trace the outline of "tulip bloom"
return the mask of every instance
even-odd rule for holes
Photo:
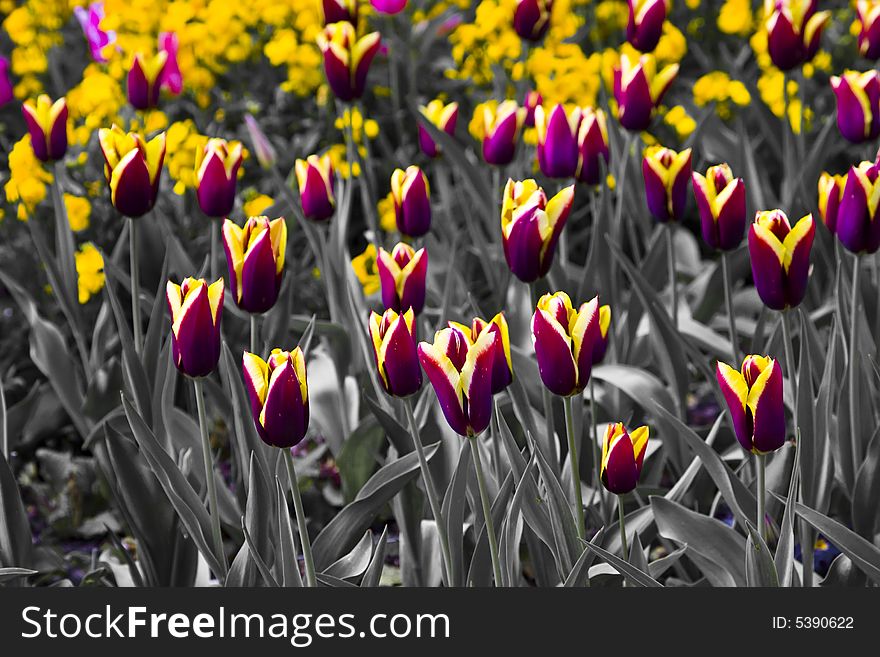
[[[194,378],[206,376],[214,370],[219,360],[221,339],[220,328],[224,294],[224,284],[222,278],[209,285],[205,280],[189,277],[179,285],[169,281],[166,288],[166,296],[172,320],[172,355],[174,363],[180,372]]]
[[[576,176],[578,181],[591,185],[598,185],[601,181],[602,166],[599,160],[604,160],[606,168],[610,160],[610,156],[606,118],[605,113],[600,109],[584,108],[582,112],[582,118],[578,132],[578,162]]]
[[[846,175],[833,175],[826,172],[822,172],[818,184],[818,207],[821,219],[831,233],[836,234],[837,219],[847,177]]]
[[[736,437],[744,449],[755,454],[765,454],[779,449],[785,443],[786,433],[784,413],[782,369],[777,361],[765,356],[749,355],[744,359],[740,371],[722,362],[717,363],[716,376],[730,413]]]
[[[308,156],[306,160],[297,159],[295,163],[295,170],[300,196],[301,207],[305,217],[314,221],[323,221],[331,217],[335,210],[335,196],[333,190],[334,173],[329,153],[322,156],[314,155]]]
[[[831,11],[816,12],[817,0],[765,0],[765,25],[767,32],[769,54],[774,65],[782,71],[787,71],[812,60],[819,48],[822,30],[831,18]]]
[[[837,101],[837,119],[838,127],[843,137],[854,144],[876,139],[880,134],[880,75],[874,69],[863,73],[847,70],[840,76],[831,76],[831,82]]]
[[[1,107],[11,101],[14,97],[14,89],[8,73],[9,69],[9,62],[7,58],[0,56],[0,107]]]
[[[880,55],[880,20],[880,3],[876,0],[858,0],[856,4],[860,28],[858,38],[859,53],[867,59],[876,60]]]
[[[880,180],[878,180],[878,165],[865,161],[857,167],[851,167],[847,175],[836,218],[836,234],[841,243],[850,251],[856,254],[865,253],[875,253],[880,247],[880,217],[878,217],[878,203],[880,203]]]
[[[599,307],[599,333],[596,337],[593,347],[592,361],[592,365],[597,365],[603,360],[607,349],[610,324],[612,313],[610,305],[604,305]]]
[[[540,168],[543,174],[552,178],[571,178],[576,174],[578,163],[578,135],[582,116],[580,108],[574,108],[569,114],[561,104],[557,104],[548,113],[541,104],[535,110],[535,125],[537,133],[537,155]]]
[[[610,320],[610,308],[607,313],[600,313],[599,298],[595,297],[575,310],[569,297],[564,291],[541,296],[531,322],[532,337],[541,378],[545,387],[555,394],[566,397],[580,393],[587,386],[596,354],[604,355],[604,343]]]
[[[695,197],[700,216],[703,239],[712,248],[724,251],[734,250],[741,243],[746,223],[746,201],[745,186],[742,178],[734,178],[730,166],[725,163],[709,167],[705,176],[695,171],[692,177]]]
[[[182,76],[177,57],[179,44],[176,33],[172,32],[161,32],[159,35],[159,50],[163,52],[167,53],[167,61],[164,67],[159,81],[160,87],[164,87],[170,91],[175,96],[180,94],[183,88]]]
[[[243,352],[243,377],[250,401],[255,426],[262,440],[272,447],[289,449],[296,446],[305,438],[309,424],[309,408],[308,389],[305,358],[298,346],[291,352],[273,349],[267,361],[252,353]]]
[[[161,133],[148,142],[136,133],[125,133],[115,124],[111,129],[99,129],[99,142],[105,161],[105,174],[110,187],[112,204],[123,215],[134,218],[144,215],[152,209],[157,196],[166,146],[165,133]]]
[[[430,190],[427,178],[419,167],[411,165],[405,171],[400,169],[394,171],[391,178],[391,193],[394,205],[397,228],[404,235],[410,237],[421,237],[429,231],[431,222]]]
[[[207,216],[215,218],[226,217],[234,207],[238,171],[243,160],[242,144],[238,142],[228,142],[222,139],[211,138],[205,146],[197,151],[195,165],[197,185],[197,197],[200,208]]]
[[[353,24],[346,22],[327,24],[322,33],[318,35],[317,42],[323,54],[325,72],[328,84],[336,97],[345,103],[360,98],[364,92],[367,74],[371,63],[380,46],[380,34],[374,31],[358,39]]]
[[[533,42],[538,42],[544,37],[550,25],[552,6],[552,0],[517,0],[513,21],[514,30],[521,39]]]
[[[641,472],[649,438],[649,430],[647,426],[642,426],[629,433],[621,422],[608,425],[604,436],[600,467],[600,476],[603,484],[608,491],[617,495],[624,495],[636,489]]]
[[[248,114],[245,117],[246,127],[250,137],[253,152],[254,152],[260,165],[263,169],[268,170],[275,166],[277,159],[277,155],[273,146],[252,115]]]
[[[799,305],[804,297],[808,280],[810,253],[816,228],[812,216],[807,214],[792,227],[785,213],[780,210],[758,212],[749,232],[748,242],[754,283],[763,303],[772,310],[784,310]]]
[[[483,432],[490,423],[492,411],[492,379],[497,337],[492,332],[483,332],[475,342],[470,342],[468,334],[455,328],[446,328],[436,332],[434,343],[421,342],[418,347],[419,359],[435,392],[447,422],[454,431],[463,437],[473,437]]]
[[[353,25],[357,25],[358,19],[359,0],[322,0],[323,18],[324,25],[340,22],[347,22]]]
[[[401,12],[407,6],[407,0],[370,0],[372,6],[380,13],[389,15],[393,15]]]
[[[543,101],[541,94],[535,90],[531,90],[526,93],[523,102],[523,106],[526,110],[524,125],[528,127],[535,127],[535,112],[538,106],[542,105]]]
[[[484,160],[489,164],[496,165],[505,165],[510,163],[513,159],[521,130],[526,116],[527,110],[518,106],[515,100],[505,100],[499,104],[489,103],[482,105],[482,119],[481,124],[482,152]]]
[[[499,312],[488,322],[480,318],[474,318],[470,327],[456,322],[448,322],[449,327],[461,333],[469,345],[477,342],[484,333],[491,333],[495,338],[494,361],[492,366],[491,385],[491,391],[493,395],[499,393],[509,386],[513,379],[513,374],[508,325],[503,312]]]
[[[653,55],[644,54],[634,63],[627,54],[623,53],[620,58],[620,64],[614,69],[614,96],[618,106],[618,119],[624,128],[637,133],[648,128],[654,111],[679,71],[678,64],[669,65],[657,72],[657,61]]]
[[[668,11],[667,0],[627,0],[629,12],[626,31],[627,35],[627,40],[633,47],[642,52],[652,52],[656,47],[662,34],[662,28]]]
[[[282,282],[287,236],[287,227],[284,218],[278,218],[271,221],[265,216],[249,218],[242,228],[228,219],[223,222],[222,237],[228,266],[230,283],[234,300],[241,310],[256,314],[267,312],[276,303]]]
[[[127,85],[128,101],[136,110],[144,110],[157,107],[161,88],[162,77],[168,60],[168,52],[160,51],[151,58],[147,58],[141,53],[136,53],[128,74]]]
[[[655,146],[646,150],[642,166],[648,208],[657,221],[664,223],[679,220],[683,217],[687,201],[688,183],[691,177],[691,149],[686,149],[678,153],[665,147]]]
[[[44,162],[60,160],[64,157],[68,146],[67,135],[68,110],[65,98],[60,98],[53,103],[48,95],[41,94],[35,103],[27,100],[22,106],[22,112],[30,134],[32,147],[36,158]]]
[[[455,133],[458,115],[458,103],[454,102],[445,105],[439,98],[429,102],[427,106],[420,107],[420,111],[424,118],[452,137]],[[429,133],[420,123],[418,127],[418,136],[420,149],[427,156],[433,158],[439,156],[439,148]]]
[[[393,309],[398,313],[411,308],[417,316],[423,310],[425,301],[428,255],[424,248],[416,251],[410,246],[402,242],[396,245],[390,253],[383,248],[379,248],[376,265],[381,286],[382,299],[385,307]]]
[[[397,397],[406,397],[415,393],[421,388],[422,377],[417,350],[415,332],[415,314],[411,308],[400,314],[389,308],[381,315],[373,312],[370,318],[369,329],[373,347],[374,356],[382,386],[388,394]]]
[[[105,14],[103,2],[93,2],[86,8],[77,5],[73,10],[87,40],[92,58],[96,63],[107,63],[105,52],[106,47],[116,41],[116,34],[112,31],[105,31],[100,26]]]
[[[509,178],[505,188],[502,206],[501,227],[504,251],[509,269],[523,282],[530,283],[546,275],[551,266],[557,242],[566,222],[573,203],[574,185],[564,188],[548,201],[544,190],[532,179],[516,182]]]

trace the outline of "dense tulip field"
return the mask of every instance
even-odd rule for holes
[[[12,586],[605,586],[870,586],[880,583],[880,72],[880,1],[747,0],[0,0],[0,584]]]

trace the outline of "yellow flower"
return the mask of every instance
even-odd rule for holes
[[[53,182],[53,175],[43,167],[41,162],[34,156],[29,134],[25,134],[14,146],[8,157],[10,179],[3,185],[8,203],[17,203],[17,216],[19,220],[26,221],[36,208],[46,197],[47,193],[46,186]]]
[[[377,213],[379,217],[380,225],[381,229],[388,233],[397,231],[396,216],[393,195],[390,191],[387,196],[379,200],[377,204]]]
[[[71,229],[75,232],[79,232],[87,229],[90,225],[91,203],[85,198],[76,196],[72,194],[65,193],[63,197],[68,219]]]
[[[380,282],[378,272],[376,265],[377,253],[376,245],[370,243],[361,254],[353,258],[351,262],[354,271],[362,286],[363,290],[365,296],[371,296],[380,290]]]
[[[195,167],[196,153],[203,149],[209,138],[198,133],[194,122],[190,119],[185,120],[173,123],[168,129],[166,135],[166,163],[169,175],[174,182],[174,192],[182,196],[186,189],[196,188],[197,183]]]
[[[346,148],[345,144],[334,144],[326,151],[330,157],[333,169],[342,179],[348,179],[352,172],[356,178],[360,175],[360,167],[357,161],[350,167],[347,159]]]
[[[339,130],[344,132],[350,128],[355,142],[362,145],[365,134],[368,139],[373,139],[379,134],[379,127],[377,122],[372,119],[365,120],[361,113],[356,107],[351,110],[346,109],[342,116],[337,118],[334,125]]]
[[[752,10],[752,4],[751,0],[725,0],[720,10],[717,21],[718,29],[723,33],[742,36],[747,36],[752,32],[754,21]]]
[[[264,215],[266,209],[272,206],[275,202],[272,197],[262,194],[256,194],[244,202],[243,206],[244,214],[249,217],[256,216],[260,216]]]
[[[75,264],[78,276],[78,289],[79,303],[84,304],[104,287],[105,279],[103,258],[97,248],[90,241],[81,246],[75,255]]]
[[[664,121],[675,129],[680,140],[686,139],[696,128],[696,122],[687,112],[683,106],[677,105],[670,109],[664,116]]]

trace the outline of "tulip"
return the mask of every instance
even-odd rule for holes
[[[221,338],[220,326],[224,294],[224,284],[222,278],[209,285],[205,280],[189,277],[179,285],[169,281],[166,288],[166,296],[172,320],[172,358],[179,371],[186,375],[194,378],[208,376],[216,367],[219,359]]]
[[[792,228],[785,213],[780,210],[758,212],[749,232],[748,242],[753,276],[756,288],[764,304],[772,310],[784,310],[799,305],[804,298],[809,274],[809,259],[815,231],[812,215],[805,215]]]
[[[515,100],[506,100],[496,105],[489,103],[482,106],[482,152],[484,160],[489,164],[496,165],[505,165],[510,163],[513,159],[521,130],[526,116],[527,110],[518,106]]]
[[[847,175],[836,216],[836,234],[841,243],[850,251],[856,254],[865,253],[875,253],[880,247],[880,218],[878,218],[878,203],[880,203],[880,184],[877,164],[865,161],[857,167],[851,167]]]
[[[445,105],[440,99],[434,99],[426,106],[420,106],[420,112],[424,117],[442,131],[451,136],[455,133],[458,115],[458,103],[454,102]],[[439,148],[430,134],[420,123],[418,129],[419,147],[426,156],[433,158],[439,156]]]
[[[373,312],[370,318],[369,329],[380,381],[385,391],[390,395],[397,397],[407,397],[417,392],[423,383],[416,343],[415,314],[411,308],[400,314],[389,308],[381,315]]]
[[[605,341],[610,320],[610,307],[604,318],[604,331],[601,325],[603,319],[597,296],[575,310],[569,297],[564,291],[543,295],[539,300],[531,322],[532,337],[541,378],[545,387],[556,395],[568,397],[582,392],[588,383],[595,356],[604,354],[604,345],[596,346]]]
[[[168,52],[160,51],[148,60],[142,53],[135,54],[128,76],[127,85],[128,101],[136,110],[144,110],[157,107],[160,93],[162,78],[168,59]]]
[[[9,61],[6,57],[0,56],[0,107],[10,102],[14,97],[14,88],[9,76]]]
[[[716,376],[730,413],[736,437],[744,449],[755,454],[765,454],[779,449],[785,443],[786,433],[784,413],[782,369],[778,362],[767,356],[749,355],[744,359],[740,371],[722,362],[717,363]]]
[[[642,52],[652,52],[656,47],[662,34],[662,28],[668,12],[667,0],[627,0],[629,12],[626,31],[627,35],[627,40],[633,47]]]
[[[837,219],[847,177],[846,175],[833,175],[826,172],[822,172],[818,184],[818,207],[821,219],[831,233],[836,234]]]
[[[570,178],[575,176],[578,164],[578,137],[582,114],[580,108],[574,108],[568,115],[562,104],[557,104],[548,113],[543,106],[538,106],[535,111],[535,125],[537,133],[537,155],[540,168],[543,174],[552,178]]]
[[[157,196],[166,146],[165,133],[161,133],[148,142],[136,133],[125,133],[116,124],[110,129],[99,129],[99,141],[105,161],[105,174],[110,187],[112,204],[121,214],[133,218],[144,215],[152,209]]]
[[[324,25],[340,22],[347,22],[356,26],[358,23],[358,18],[359,0],[322,0],[323,18]]]
[[[657,60],[653,55],[644,54],[634,63],[627,54],[623,53],[620,58],[620,64],[614,69],[614,96],[618,106],[618,119],[624,128],[631,131],[639,132],[648,128],[655,108],[659,105],[665,93],[678,73],[678,64],[668,65],[657,72]]]
[[[657,221],[664,223],[683,219],[687,201],[688,183],[691,177],[691,149],[676,152],[665,147],[655,146],[646,150],[642,166],[648,208]]]
[[[773,64],[784,72],[812,60],[819,48],[822,30],[831,18],[831,11],[816,12],[817,0],[765,0],[765,26],[767,31],[768,49]]]
[[[592,365],[599,364],[604,358],[607,349],[610,324],[612,312],[610,305],[604,305],[599,307],[599,333],[595,337],[595,341],[593,346]]]
[[[277,160],[277,155],[273,146],[252,115],[248,114],[245,117],[246,127],[250,137],[253,152],[254,152],[261,167],[265,170],[269,170],[273,168]]]
[[[649,430],[647,426],[642,426],[629,433],[625,428],[623,423],[608,424],[603,441],[600,469],[601,480],[606,489],[610,492],[617,495],[624,495],[636,489],[641,472],[649,438]]]
[[[601,182],[603,169],[602,160],[608,165],[610,158],[608,135],[605,113],[600,109],[584,108],[582,112],[582,118],[578,133],[578,162],[576,176],[578,181],[591,185],[596,185]]]
[[[35,103],[29,100],[22,105],[22,112],[31,137],[31,143],[35,157],[43,162],[61,160],[67,151],[67,132],[68,110],[65,98],[60,98],[53,103],[48,95],[41,94]]]
[[[243,377],[250,401],[255,426],[262,440],[269,446],[288,449],[296,446],[305,438],[309,424],[309,404],[305,357],[298,346],[291,352],[273,349],[267,361],[252,353],[245,351],[243,357]]]
[[[532,90],[527,92],[524,99],[523,106],[526,110],[524,125],[528,127],[535,127],[535,112],[538,106],[542,105],[543,101],[541,94],[535,90]]]
[[[863,73],[847,70],[840,76],[831,76],[831,84],[837,99],[837,121],[839,130],[844,138],[853,143],[862,143],[869,140],[873,140],[880,136],[880,75],[874,69]]]
[[[233,297],[238,307],[247,312],[257,314],[266,312],[276,304],[282,281],[287,237],[287,227],[284,218],[270,220],[266,216],[250,217],[242,228],[228,219],[223,222],[222,235]]]
[[[550,25],[553,0],[517,0],[513,21],[514,30],[521,39],[533,42],[538,42],[544,37]]]
[[[404,10],[407,4],[407,0],[370,0],[372,6],[380,13],[388,15],[393,15],[399,13]]]
[[[360,98],[364,92],[367,74],[371,63],[380,46],[380,33],[372,32],[358,39],[353,24],[346,22],[328,24],[316,39],[323,54],[325,72],[328,84],[336,97],[345,103]]]
[[[306,160],[297,159],[295,163],[295,170],[300,196],[302,210],[305,217],[314,221],[323,221],[331,217],[335,210],[335,198],[333,190],[334,173],[329,153],[322,156],[314,155],[307,156]]]
[[[226,217],[232,210],[234,205],[238,171],[243,159],[242,145],[238,142],[228,142],[222,139],[211,138],[204,147],[197,150],[195,164],[197,184],[197,198],[202,212],[212,218]]]
[[[400,241],[390,253],[383,248],[379,248],[376,265],[381,286],[383,305],[399,313],[411,308],[416,316],[423,310],[425,301],[428,255],[424,248],[417,250]]]
[[[865,58],[875,60],[880,56],[880,20],[880,3],[876,0],[858,0],[856,4],[860,29],[858,37],[859,52]]]
[[[107,63],[105,52],[106,47],[116,41],[116,34],[112,31],[106,31],[101,28],[101,23],[105,15],[103,2],[95,2],[90,4],[88,8],[77,6],[73,10],[87,40],[92,58],[96,63]]]
[[[700,216],[703,239],[712,248],[724,251],[732,250],[738,247],[742,239],[746,223],[746,201],[745,186],[742,178],[734,178],[728,163],[709,167],[705,176],[697,172],[692,175],[694,193]]]
[[[433,343],[421,342],[418,347],[419,359],[435,392],[447,422],[454,431],[463,437],[473,437],[480,434],[488,427],[492,412],[492,379],[497,337],[487,330],[475,342],[471,342],[465,333],[455,328],[448,327],[436,332]]]
[[[491,333],[495,337],[494,361],[492,367],[492,378],[491,391],[493,395],[502,391],[508,387],[513,379],[513,374],[508,325],[503,312],[499,312],[488,322],[480,318],[474,318],[470,327],[456,322],[449,322],[448,326],[462,333],[469,344],[477,342],[484,333]]]
[[[509,178],[505,187],[502,205],[501,227],[504,252],[509,268],[522,282],[531,283],[546,275],[551,266],[557,242],[568,218],[573,203],[574,185],[564,188],[548,201],[544,190],[532,179],[516,182]]]
[[[183,88],[182,75],[179,65],[177,56],[179,47],[177,35],[173,32],[161,32],[159,35],[159,51],[167,53],[167,60],[159,80],[159,85],[169,90],[175,96],[180,94]]]
[[[404,235],[413,238],[425,235],[430,228],[431,219],[430,191],[426,176],[418,166],[410,165],[405,171],[400,169],[394,171],[391,178],[391,193],[394,205],[397,229]]]

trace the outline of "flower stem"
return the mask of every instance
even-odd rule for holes
[[[486,487],[479,447],[476,436],[470,437],[474,459],[474,466],[477,478],[488,539],[494,575],[495,585],[497,587],[503,586],[503,582],[498,552],[497,540],[495,534],[491,513],[491,508]]]
[[[202,445],[206,487],[207,491],[215,556],[225,571],[216,575],[226,578],[226,563],[221,531],[219,510],[217,500],[217,493],[213,470],[211,449],[209,437],[202,379],[194,378],[193,383],[197,406]]]
[[[139,299],[140,291],[139,256],[138,233],[138,220],[129,218],[130,224],[129,236],[130,262],[131,294],[131,306],[132,314],[133,336],[136,353],[140,356],[142,348],[142,328],[140,306]]]
[[[677,277],[676,272],[676,262],[673,231],[673,225],[671,222],[666,225],[666,236],[668,263],[668,271],[671,289],[671,303],[670,314],[674,328],[678,329],[678,294],[676,282]]]
[[[589,384],[590,396],[590,409],[592,445],[594,465],[594,480],[593,484],[595,493],[598,496],[603,520],[608,518],[606,499],[601,481],[601,451],[598,440],[597,423],[597,406],[595,400],[594,379],[591,377]]]
[[[729,258],[728,252],[724,251],[721,256],[723,279],[725,292],[726,306],[733,361],[734,366],[741,363],[736,325],[736,319],[733,308],[733,294],[732,283],[730,275]]]
[[[848,392],[849,396],[850,434],[852,438],[852,457],[857,471],[861,464],[860,453],[861,437],[857,428],[858,414],[858,392],[856,388],[857,375],[858,341],[858,308],[859,302],[861,262],[859,256],[855,254],[853,262],[853,274],[851,298],[851,316],[849,347]]]
[[[577,448],[577,443],[575,435],[573,412],[573,404],[572,397],[563,397],[563,402],[565,411],[566,429],[568,439],[569,455],[569,459],[571,470],[572,483],[574,490],[576,526],[577,534],[581,540],[585,539],[585,530],[584,509],[582,496]]]
[[[219,228],[212,219],[209,219],[210,235],[210,265],[209,263],[210,278],[211,282],[217,280],[218,276],[218,266],[219,242]]]
[[[296,515],[297,525],[303,552],[307,587],[317,587],[314,563],[311,550],[311,546],[297,478],[292,455],[290,449],[283,447],[284,458],[287,471]]]
[[[501,439],[500,414],[500,409],[497,398],[493,399],[494,411],[493,417],[491,421],[492,434],[491,441],[493,452],[493,468],[496,480],[499,484],[502,480],[501,471]]]
[[[259,332],[259,317],[255,314],[250,314],[250,349],[251,353],[260,356],[262,351],[260,347]]]
[[[629,560],[625,523],[625,519],[623,499],[623,495],[618,495],[617,500],[620,535],[622,555],[622,559],[628,562]]]
[[[764,538],[765,534],[765,518],[766,514],[765,507],[765,472],[766,456],[763,454],[755,454],[756,461],[757,499],[757,509],[756,518],[757,522],[756,526],[761,537]]]

